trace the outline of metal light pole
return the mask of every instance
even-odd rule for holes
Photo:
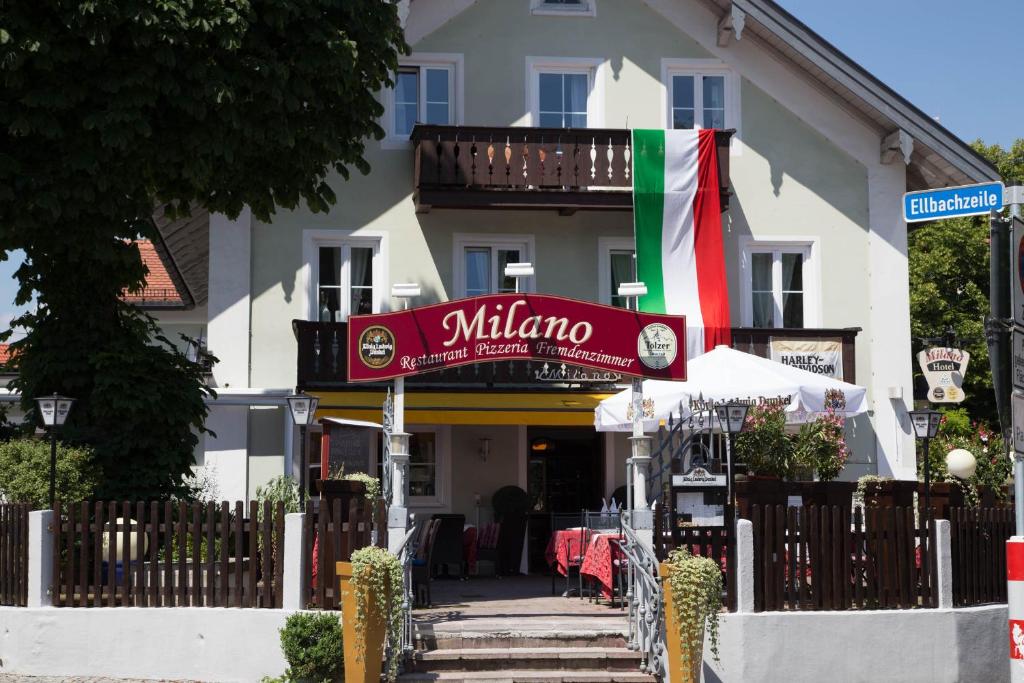
[[[631,381],[631,407],[632,417],[631,456],[627,461],[627,508],[630,513],[630,522],[635,530],[653,531],[653,525],[635,513],[640,510],[647,511],[646,489],[647,465],[650,459],[650,437],[645,436],[643,426],[643,386],[641,377],[633,377]],[[639,298],[647,294],[647,288],[644,282],[621,283],[618,288],[617,295],[632,300],[634,310],[639,312]],[[653,543],[653,537],[648,538],[641,532],[638,536]]]
[[[410,436],[404,429],[404,377],[399,377],[394,380],[394,396],[391,404],[393,416],[391,428],[390,442],[387,446],[390,461],[384,464],[391,470],[383,475],[391,481],[390,498],[387,502],[388,508],[388,534],[389,550],[396,555],[408,529],[408,513],[406,493],[407,484],[406,477],[410,458],[409,447]],[[408,310],[410,300],[421,295],[421,286],[417,283],[400,283],[392,285],[391,296],[403,301],[404,310]]]
[[[909,411],[911,418],[916,438],[924,442],[924,477],[925,491],[924,496],[925,518],[928,532],[930,533],[931,527],[932,510],[930,502],[931,471],[929,453],[930,441],[936,437],[941,420],[941,413],[930,409]]]
[[[55,502],[56,440],[56,428],[64,425],[75,399],[55,394],[47,397],[40,397],[35,399],[39,413],[45,426],[49,430],[51,448],[50,459],[49,488],[49,508],[53,510]]]
[[[749,404],[738,402],[726,402],[714,406],[714,410],[722,430],[726,432],[728,438],[727,479],[727,499],[730,505],[733,503],[733,486],[735,458],[735,435],[742,432],[747,414],[750,408]]]
[[[304,509],[306,497],[306,471],[308,467],[306,448],[306,433],[308,425],[314,420],[319,401],[319,397],[303,394],[292,394],[286,398],[294,424],[299,427],[300,435],[300,457],[299,482],[300,510]],[[327,473],[321,473],[321,478],[325,477]]]

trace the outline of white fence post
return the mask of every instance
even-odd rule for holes
[[[28,585],[27,608],[52,607],[53,561],[53,539],[55,518],[52,510],[30,511],[28,525],[29,530],[28,567]]]
[[[736,569],[735,587],[737,592],[736,603],[738,613],[754,613],[754,561],[753,526],[751,521],[746,519],[736,519]]]
[[[300,610],[306,608],[304,601],[308,593],[308,586],[310,579],[309,568],[305,566],[305,555],[303,551],[303,535],[304,513],[290,513],[285,515],[285,531],[283,561],[282,593],[282,608],[288,610]]]
[[[934,520],[935,528],[935,543],[934,554],[937,570],[937,608],[953,608],[953,589],[951,543],[951,526],[949,520]]]

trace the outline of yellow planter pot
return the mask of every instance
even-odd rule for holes
[[[659,563],[659,569],[664,595],[664,602],[666,634],[666,647],[668,658],[669,679],[674,683],[699,683],[701,675],[703,648],[703,640],[700,647],[693,648],[689,643],[682,643],[679,634],[680,624],[674,608],[672,587],[668,579],[670,570],[668,563]],[[690,667],[684,665],[683,646],[689,648]]]
[[[352,562],[337,562],[336,571],[339,578],[341,595],[345,666],[345,683],[379,683],[382,670],[382,662],[387,632],[387,616],[375,609],[373,600],[367,600],[368,612],[365,624],[357,625],[357,601],[356,592],[352,584]]]

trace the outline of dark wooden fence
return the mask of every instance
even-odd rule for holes
[[[9,606],[23,606],[27,605],[28,585],[28,517],[31,506],[27,504],[0,504],[0,605]]]
[[[1007,602],[1006,563],[1006,542],[1014,532],[1013,508],[949,508],[951,544],[953,592],[954,606],[965,606],[989,603]]]
[[[869,508],[865,510],[823,506],[795,507],[756,505],[750,510],[754,532],[754,591],[755,611],[797,610],[837,610],[935,607],[937,599],[934,561],[924,532],[915,525],[912,507]]]
[[[725,590],[723,601],[730,611],[736,611],[734,575],[728,571],[730,555],[734,541],[734,525],[730,523],[722,527],[684,526],[672,526],[672,516],[667,506],[659,502],[654,511],[654,552],[659,561],[665,561],[672,550],[679,547],[686,547],[694,555],[711,558],[719,565],[723,575],[723,586]],[[731,512],[725,516],[731,519]]]
[[[54,513],[59,525],[54,534],[54,576],[53,605],[61,607],[137,606],[142,607],[205,606],[267,608],[281,607],[284,541],[284,506],[252,501],[246,509],[242,502],[230,503],[112,502],[57,504]]]
[[[353,551],[371,545],[374,536],[372,531],[377,528],[376,541],[380,547],[387,547],[386,526],[386,513],[382,499],[372,502],[362,497],[353,497],[345,506],[341,500],[333,499],[332,504],[307,502],[302,534],[304,564],[312,569],[312,578],[307,595],[303,601],[308,608],[340,609],[340,598],[335,562],[350,561]]]

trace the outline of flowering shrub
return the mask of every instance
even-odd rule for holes
[[[777,476],[783,479],[791,474],[794,464],[794,441],[785,433],[786,420],[783,405],[760,405],[749,408],[743,432],[737,435],[735,442],[737,461],[743,463],[755,474]]]
[[[958,483],[965,489],[965,493],[972,502],[977,501],[977,486],[982,485],[992,487],[998,495],[1003,495],[1000,487],[1008,481],[1012,473],[1012,461],[1006,455],[1002,437],[996,432],[989,429],[985,424],[970,420],[965,409],[952,409],[943,412],[937,437],[930,447],[929,454],[932,480]],[[959,447],[973,453],[977,463],[975,474],[964,482],[949,474],[946,467],[945,457],[948,452]],[[923,448],[919,446],[918,471],[919,479],[923,480]]]
[[[795,453],[795,461],[805,467],[815,470],[821,481],[830,481],[836,478],[845,465],[849,452],[844,436],[844,418],[833,411],[829,410],[812,420],[802,425],[796,438]]]

